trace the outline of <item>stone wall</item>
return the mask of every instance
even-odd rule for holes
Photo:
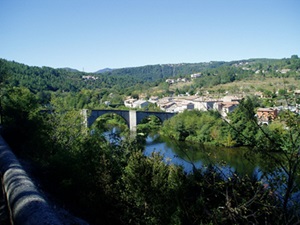
[[[2,183],[4,191],[6,195],[9,210],[11,215],[10,215],[14,225],[59,225],[63,224],[54,211],[47,202],[43,195],[38,190],[35,185],[22,167],[18,160],[13,153],[10,148],[0,135],[0,169],[2,176]]]

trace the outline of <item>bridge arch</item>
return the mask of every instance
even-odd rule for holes
[[[105,114],[109,113],[113,113],[118,115],[122,117],[126,122],[131,131],[136,131],[136,126],[145,118],[151,116],[149,115],[153,115],[160,119],[161,121],[162,122],[168,119],[169,119],[175,115],[174,113],[160,112],[139,111],[129,110],[86,110],[86,109],[82,111],[84,118],[86,126],[89,127],[95,122],[97,118]]]
[[[154,116],[159,119],[162,124],[165,120],[166,120],[170,118],[175,115],[173,113],[157,112],[138,111],[136,112],[137,116],[136,125],[140,124],[142,121],[144,119],[150,116]]]
[[[151,120],[152,120],[153,117],[154,120],[158,120],[161,125],[163,122],[164,121],[160,118],[154,115],[149,115],[147,116],[146,116],[142,118],[141,119],[141,120],[137,122],[137,125],[147,123]]]
[[[101,115],[97,115],[97,117],[95,120],[91,125],[91,127],[97,127],[101,128],[101,129],[105,127],[108,128],[112,125],[114,127],[118,126],[121,130],[125,128],[125,127],[129,127],[129,123],[123,115],[117,112],[105,112]],[[111,121],[112,123],[108,122]]]
[[[124,119],[128,127],[130,125],[129,120],[129,114],[128,110],[84,110],[83,113],[85,118],[85,122],[87,127],[91,127],[97,119],[98,118],[106,114],[112,113],[118,115]]]

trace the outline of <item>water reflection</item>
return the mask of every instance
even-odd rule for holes
[[[200,168],[205,168],[212,165],[219,170],[224,177],[225,178],[231,177],[232,173],[237,173],[241,175],[247,175],[250,177],[255,177],[268,187],[270,181],[272,182],[278,196],[284,196],[286,187],[284,183],[275,184],[274,182],[277,178],[286,176],[287,175],[280,170],[276,169],[276,164],[267,158],[263,158],[258,155],[251,153],[246,147],[230,148],[211,146],[207,146],[182,142],[177,142],[168,138],[160,136],[156,134],[147,136],[145,142],[144,155],[149,156],[154,152],[158,152],[164,156],[164,161],[168,164],[174,164],[182,166],[185,172],[189,173],[193,171],[193,167]],[[123,138],[118,129],[112,129],[111,131],[104,134],[109,142],[116,144],[122,140]],[[300,192],[295,192],[291,197],[292,200],[300,200]],[[296,180],[298,188],[300,185],[300,181]]]
[[[229,148],[219,147],[205,146],[198,144],[190,144],[179,142],[174,141],[167,138],[163,138],[156,135],[157,136],[148,136],[146,142],[144,154],[148,156],[152,154],[152,152],[158,152],[162,154],[167,162],[171,159],[171,163],[183,166],[183,167],[186,172],[191,172],[193,169],[193,165],[197,168],[206,167],[209,165],[214,165],[221,169],[221,170],[226,176],[230,173],[236,172],[243,175],[257,175],[259,171],[259,160],[257,156],[253,155],[247,157],[247,148]]]

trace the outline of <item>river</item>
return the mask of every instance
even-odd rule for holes
[[[211,146],[204,146],[200,144],[195,144],[184,142],[179,142],[166,137],[162,137],[156,134],[151,135],[147,135],[146,142],[144,149],[144,155],[149,156],[154,152],[159,152],[163,157],[165,162],[182,166],[185,172],[190,173],[193,169],[193,165],[197,168],[204,168],[210,165],[212,165],[219,169],[225,175],[230,175],[230,173],[236,173],[243,175],[253,176],[254,175],[259,176],[262,172],[270,172],[271,168],[269,164],[261,159],[258,155],[250,154],[249,148],[241,147],[231,148]],[[120,130],[114,127],[110,131],[104,133],[107,140],[114,142],[119,140]]]
[[[223,175],[225,179],[232,176],[233,173],[241,175],[247,175],[250,177],[255,177],[266,185],[277,176],[286,176],[283,174],[273,174],[276,169],[275,164],[260,156],[251,152],[249,148],[243,147],[228,148],[224,147],[210,146],[185,142],[180,142],[155,134],[153,135],[147,135],[146,142],[144,149],[144,155],[149,156],[154,152],[159,152],[163,157],[164,161],[168,164],[174,164],[182,166],[184,171],[188,173],[192,172],[194,166],[198,169],[204,169],[209,166],[213,166]],[[111,141],[117,136],[120,138],[117,128],[105,133],[106,138]],[[300,192],[292,193],[292,199],[295,200],[300,201]],[[278,182],[277,191],[279,193],[284,194],[285,185],[281,186]],[[299,186],[300,180],[296,179],[297,186]],[[119,138],[114,140],[120,140]]]
[[[260,156],[253,153],[246,147],[238,147],[230,148],[197,144],[176,141],[166,137],[162,137],[156,133],[147,136],[144,151],[144,155],[149,156],[154,152],[159,152],[163,157],[165,162],[182,166],[185,172],[189,173],[193,171],[193,166],[199,169],[208,167],[212,165],[220,171],[225,177],[233,174],[231,173],[237,173],[240,175],[256,176],[259,180],[262,174],[267,174],[272,173],[275,169],[274,164],[268,162]],[[122,137],[120,128],[116,127],[112,127],[110,131],[104,132],[104,135],[109,142],[118,142]]]
[[[250,153],[248,149],[244,147],[234,148],[230,148],[210,146],[205,146],[198,144],[194,144],[182,142],[176,142],[176,141],[161,137],[157,135],[147,136],[144,154],[149,157],[154,152],[158,152],[164,156],[165,163],[171,163],[181,165],[186,173],[193,171],[193,165],[197,168],[204,168],[212,164],[225,174],[223,175],[228,175],[231,173],[238,173],[242,175],[247,175],[251,176],[256,175],[260,176],[261,171],[265,171],[270,168],[256,155]]]

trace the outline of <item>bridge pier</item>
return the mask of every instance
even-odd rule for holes
[[[136,111],[132,110],[130,110],[129,113],[129,128],[131,132],[135,134],[137,130],[137,116]]]

